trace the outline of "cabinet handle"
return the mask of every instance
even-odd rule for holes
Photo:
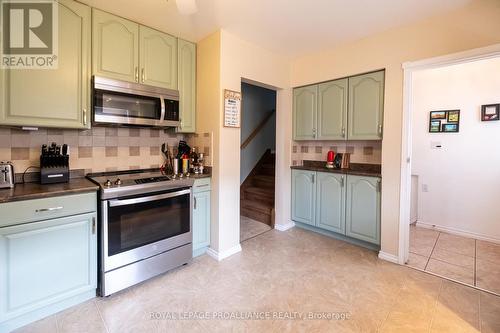
[[[341,179],[341,187],[344,187],[345,183],[344,176],[342,176]]]
[[[179,129],[182,129],[183,125],[182,119],[180,117],[179,119]]]
[[[194,209],[197,209],[197,201],[195,196],[194,199]]]
[[[85,107],[83,110],[83,124],[86,125],[87,125],[87,110]]]
[[[138,82],[139,82],[139,73],[137,65],[135,68],[135,81]]]
[[[61,206],[57,207],[45,208],[40,209],[36,209],[37,214],[38,213],[43,212],[49,212],[58,210],[62,210],[64,208]]]
[[[94,216],[92,219],[92,234],[95,234],[96,232],[96,221]]]
[[[382,184],[380,180],[377,182],[377,188],[378,192],[381,192],[382,188]]]
[[[341,134],[341,135],[344,139],[345,137],[346,132],[344,127],[342,127]]]
[[[312,174],[312,183],[315,183],[315,176],[316,175]]]
[[[198,188],[202,187],[206,187],[210,185],[208,184],[204,184],[200,185],[195,186]]]
[[[381,124],[379,124],[378,127],[378,135],[381,136],[382,136],[383,129],[383,125]]]
[[[142,82],[144,83],[145,81],[145,71],[143,67],[141,71]]]

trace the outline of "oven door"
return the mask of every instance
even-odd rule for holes
[[[102,227],[103,231],[102,238],[102,251],[103,267],[106,272],[155,255],[192,242],[192,191],[188,189],[178,190],[128,198],[102,201]]]

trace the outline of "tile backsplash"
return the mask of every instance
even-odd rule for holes
[[[309,160],[326,161],[327,151],[332,150],[336,153],[351,153],[350,161],[354,163],[381,164],[382,141],[299,141],[292,141],[292,165],[302,165],[303,160]]]
[[[160,129],[138,128],[95,127],[89,130],[40,129],[36,131],[25,131],[17,129],[0,128],[0,161],[13,161],[16,173],[24,172],[29,166],[39,166],[40,148],[42,144],[49,144],[54,141],[59,145],[68,144],[70,148],[70,169],[84,169],[86,173],[93,172],[111,171],[144,168],[156,168],[164,162],[160,149],[162,143],[167,143],[172,148],[177,148],[179,140],[186,140],[190,146],[198,144],[197,151],[205,152],[207,166],[211,156],[211,133],[191,134],[179,134],[172,129],[164,130]]]

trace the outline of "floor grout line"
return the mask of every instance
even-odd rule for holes
[[[473,274],[474,279],[473,282],[475,287],[476,285],[477,287],[477,240],[474,240],[475,245],[474,248],[474,276]]]
[[[95,308],[96,306],[97,311],[107,333],[111,332],[110,331],[107,324],[106,323],[99,307],[95,298],[93,301]]]
[[[433,253],[441,234],[441,232],[439,232],[437,237],[434,243],[434,245],[429,256],[429,258],[427,262],[425,268],[424,266],[424,270],[425,272],[429,263]]]
[[[428,332],[430,333],[433,325],[436,314],[436,311],[438,303],[444,288],[445,280],[442,280],[441,282],[439,291],[434,304],[434,308],[432,314],[431,320],[430,320]]]

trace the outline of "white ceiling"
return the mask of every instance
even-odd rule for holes
[[[220,28],[224,29],[246,40],[278,53],[292,57],[328,48],[367,36],[398,26],[463,6],[473,0],[197,0],[198,12],[192,15],[186,16],[178,13],[174,0],[79,0],[82,2],[192,41],[198,41]]]

